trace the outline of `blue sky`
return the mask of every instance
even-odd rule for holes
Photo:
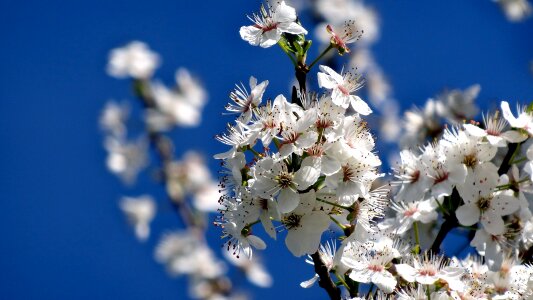
[[[237,29],[248,22],[244,15],[258,9],[259,1],[138,1],[25,1],[3,0],[0,4],[0,33],[2,37],[0,77],[0,139],[4,145],[0,150],[0,191],[2,206],[0,221],[0,296],[5,299],[142,299],[153,298],[182,299],[186,296],[184,279],[169,279],[160,265],[152,260],[155,238],[144,244],[138,244],[117,208],[117,199],[122,195],[135,195],[148,192],[161,197],[163,192],[144,175],[139,186],[128,190],[106,171],[97,118],[106,100],[131,98],[128,82],[109,78],[104,71],[108,50],[135,39],[145,41],[163,57],[163,65],[156,76],[169,84],[176,68],[182,65],[201,77],[210,95],[202,128],[179,131],[172,136],[178,141],[187,135],[187,147],[199,149],[209,156],[225,149],[212,139],[232,119],[221,115],[228,93],[236,82],[246,82],[250,75],[270,81],[269,91],[272,96],[286,91],[293,74],[287,58],[277,49],[258,49],[240,40]],[[376,55],[404,108],[417,104],[445,88],[464,88],[474,83],[482,84],[479,102],[486,108],[496,101],[505,100],[524,103],[533,99],[533,78],[527,66],[533,58],[533,20],[518,24],[508,23],[495,4],[487,0],[451,0],[447,1],[370,1],[380,14],[383,26],[380,42],[374,47]],[[275,279],[272,289],[253,289],[257,299],[297,295],[306,299],[322,299],[322,291],[317,288],[308,290],[299,289],[298,282],[312,277],[312,270],[303,260],[292,257],[280,242],[271,242],[265,260]],[[170,213],[164,214],[155,224],[155,232],[179,225]],[[212,233],[212,242],[218,247],[216,228]],[[209,161],[213,171],[217,170],[216,161]]]

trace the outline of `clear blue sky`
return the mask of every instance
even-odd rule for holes
[[[0,148],[0,207],[0,299],[183,299],[186,293],[183,279],[169,279],[161,266],[151,259],[155,238],[142,245],[137,242],[117,208],[117,200],[122,194],[133,195],[146,192],[161,196],[163,191],[144,178],[143,184],[133,189],[124,189],[117,179],[106,171],[97,118],[106,100],[131,98],[128,83],[107,77],[104,71],[108,50],[134,39],[145,41],[163,57],[163,66],[156,75],[169,83],[177,66],[187,67],[202,78],[210,94],[202,128],[177,132],[176,139],[187,135],[187,145],[201,150],[209,156],[224,149],[212,139],[230,119],[220,115],[235,82],[246,81],[250,75],[270,80],[270,95],[286,92],[292,71],[286,57],[277,49],[261,49],[249,46],[239,38],[238,28],[248,22],[244,14],[256,11],[260,1],[185,1],[181,0],[127,1],[24,1],[2,0],[0,7],[1,64],[0,71],[0,139],[4,146]],[[483,88],[479,98],[485,108],[492,101],[505,99],[512,102],[533,100],[533,79],[527,67],[533,56],[533,20],[518,25],[507,22],[495,4],[488,0],[412,1],[383,1],[370,1],[380,12],[383,26],[381,40],[375,48],[377,59],[385,70],[403,107],[419,104],[445,87],[463,88],[479,82]],[[270,250],[265,259],[276,280],[272,289],[254,289],[257,299],[287,298],[298,295],[304,299],[321,299],[324,294],[319,288],[304,290],[298,287],[299,282],[311,277],[313,271],[303,261],[292,257],[281,242],[269,242]],[[170,212],[155,223],[155,232],[177,224]],[[214,229],[212,241],[216,244],[217,233]],[[209,164],[216,171],[216,161]]]

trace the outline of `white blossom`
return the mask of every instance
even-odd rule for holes
[[[266,48],[273,46],[279,41],[283,33],[298,34],[307,34],[307,31],[300,25],[296,22],[297,18],[295,9],[284,2],[286,1],[281,1],[274,9],[262,7],[260,14],[255,14],[248,18],[254,23],[254,25],[241,27],[240,32],[241,38],[254,46],[259,46]]]
[[[344,108],[348,108],[349,105],[357,112],[363,115],[369,115],[372,111],[368,105],[358,96],[350,94],[358,90],[363,86],[359,76],[348,72],[339,74],[327,66],[321,65],[320,68],[321,72],[318,73],[318,80],[319,86],[332,91],[332,99],[333,103]]]

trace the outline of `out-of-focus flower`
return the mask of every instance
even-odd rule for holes
[[[134,228],[135,234],[139,240],[144,241],[149,237],[150,233],[150,223],[155,216],[156,212],[156,206],[155,202],[152,197],[147,195],[136,197],[123,197],[120,202],[120,207],[127,217],[129,221]]]
[[[466,120],[472,119],[478,112],[478,108],[475,102],[475,100],[481,89],[480,85],[476,84],[469,87],[463,91],[459,90],[455,90],[447,91],[437,96],[436,108],[439,115],[445,118],[450,122],[459,124]]]
[[[127,133],[127,129],[125,124],[129,116],[129,106],[125,103],[118,103],[114,101],[108,101],[101,114],[99,122],[102,130],[111,135],[118,138],[125,138]]]
[[[167,165],[165,170],[167,191],[173,201],[182,202],[187,195],[191,195],[193,199],[193,204],[196,209],[205,212],[213,212],[220,208],[218,201],[221,195],[219,189],[218,184],[212,177],[203,157],[198,152],[190,151],[183,156],[182,160],[173,161]]]
[[[499,4],[505,15],[508,20],[514,22],[518,22],[523,20],[527,18],[531,14],[532,10],[531,4],[526,0],[493,0]]]
[[[295,8],[286,5],[285,1],[281,1],[274,9],[262,7],[260,14],[253,14],[253,16],[248,18],[254,23],[254,25],[241,27],[240,32],[241,38],[254,46],[259,46],[266,48],[273,46],[279,41],[283,33],[298,34],[307,34],[307,31],[300,25],[296,22],[297,18]]]
[[[109,75],[118,78],[122,78],[131,77],[137,79],[146,79],[152,77],[154,70],[160,65],[160,59],[158,54],[150,50],[148,46],[144,43],[139,41],[133,41],[123,47],[114,49],[111,52],[109,56],[109,61],[107,67],[107,71]]]
[[[273,280],[271,276],[257,257],[257,256],[252,259],[249,259],[245,257],[238,257],[232,254],[228,251],[222,251],[224,256],[229,262],[238,267],[244,272],[248,280],[257,286],[264,288],[272,287]]]
[[[155,251],[155,257],[158,262],[165,264],[169,273],[176,276],[181,275],[191,275],[202,278],[214,278],[224,273],[226,268],[225,264],[217,259],[211,250],[194,232],[184,231],[176,231],[178,232],[169,233],[163,236]]]
[[[105,141],[105,147],[108,152],[106,163],[109,170],[114,174],[120,177],[126,184],[133,184],[139,172],[147,165],[148,161],[147,148],[148,146],[146,141],[143,137],[133,141],[125,141],[111,137],[107,137]]]
[[[206,90],[199,81],[191,75],[187,69],[183,68],[179,68],[175,73],[176,87],[173,89],[168,88],[163,84],[159,82],[151,83],[149,87],[151,95],[155,102],[155,107],[147,110],[145,117],[147,123],[152,131],[167,131],[175,126],[188,127],[198,126],[201,121],[201,112],[207,101],[208,96]]]

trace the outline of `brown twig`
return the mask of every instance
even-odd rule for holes
[[[315,273],[320,277],[318,282],[320,287],[326,290],[331,300],[341,300],[341,292],[340,290],[331,279],[328,269],[322,260],[318,251],[311,255],[312,260],[313,258]]]

